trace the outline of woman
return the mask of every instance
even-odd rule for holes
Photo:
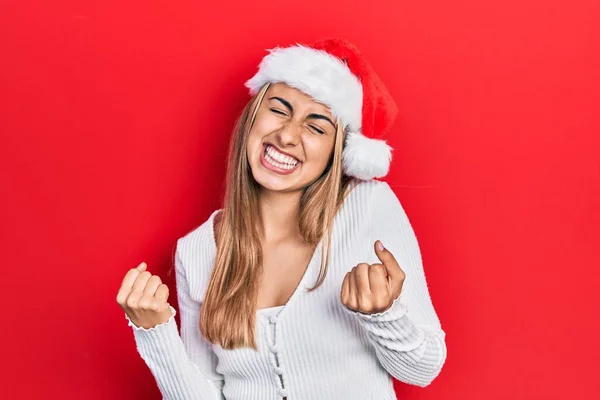
[[[152,372],[165,399],[292,400],[329,399],[396,399],[390,375],[401,381],[426,387],[439,373],[446,358],[445,337],[428,292],[417,240],[402,206],[387,183],[373,179],[387,175],[392,149],[382,140],[374,138],[390,129],[397,108],[381,81],[355,46],[342,39],[328,39],[311,44],[272,49],[262,62],[256,75],[246,83],[252,97],[236,124],[229,151],[224,209],[215,210],[202,225],[178,240],[175,260],[181,336],[174,319],[175,309],[168,303],[168,288],[142,264],[126,273],[117,298],[134,333],[138,351]]]

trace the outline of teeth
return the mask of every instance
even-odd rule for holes
[[[282,154],[276,151],[272,146],[268,145],[267,148],[267,153],[271,158],[280,163],[285,164],[292,166],[295,166],[298,162],[297,160],[291,157]]]
[[[275,152],[269,145],[265,154],[265,159],[271,164],[279,168],[284,169],[293,169],[298,163],[298,161],[286,156],[280,155],[282,154]],[[286,163],[286,159],[292,160],[295,163],[291,164]],[[276,158],[285,160],[282,162],[278,161]]]

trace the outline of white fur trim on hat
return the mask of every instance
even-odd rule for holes
[[[315,49],[298,44],[290,47],[269,49],[269,54],[264,57],[259,66],[258,72],[244,84],[250,89],[250,95],[255,95],[266,82],[282,82],[296,88],[329,107],[334,117],[339,118],[343,126],[353,131],[360,131],[362,119],[363,89],[359,79],[354,75],[343,61],[325,51]]]
[[[393,149],[384,140],[369,138],[357,132],[348,132],[346,138],[346,144],[342,156],[342,163],[344,172],[348,175],[352,176],[365,180],[382,177],[388,173],[392,157],[392,153]]]

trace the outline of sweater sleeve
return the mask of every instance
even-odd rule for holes
[[[181,333],[180,337],[174,317],[176,313],[175,309],[171,306],[172,315],[168,321],[148,329],[135,326],[129,318],[125,316],[133,330],[137,349],[154,376],[163,398],[167,400],[223,400],[222,388],[224,381],[222,375],[216,372],[216,366],[217,360],[210,343],[201,334],[198,325],[201,304],[193,300],[190,295],[190,289],[179,253],[180,246],[178,242],[175,258],[177,295],[180,313]]]
[[[387,183],[378,180],[372,194],[371,207],[371,246],[378,238],[394,256],[405,273],[405,279],[401,293],[387,310],[379,313],[365,314],[343,307],[346,311],[356,316],[375,349],[379,362],[392,376],[400,381],[422,387],[429,385],[439,374],[446,359],[445,333],[442,329],[429,294],[419,247],[415,234],[407,216],[397,197]],[[380,262],[372,249],[372,259],[366,262],[372,263]]]

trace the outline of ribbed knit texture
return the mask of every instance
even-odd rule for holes
[[[397,197],[388,184],[382,181],[362,181],[350,192],[334,220],[330,265],[325,281],[321,287],[309,294],[305,288],[313,286],[318,275],[324,240],[318,245],[299,285],[286,305],[272,316],[267,309],[257,311],[256,335],[258,351],[247,348],[228,350],[208,342],[199,332],[198,319],[216,254],[213,220],[219,210],[215,210],[203,224],[177,241],[176,258],[176,282],[181,326],[179,330],[173,315],[167,322],[148,329],[137,327],[126,317],[133,331],[138,351],[154,376],[164,399],[173,400],[276,400],[285,397],[289,400],[396,400],[391,377],[412,385],[426,386],[439,374],[446,359],[445,334],[430,299],[418,243],[408,218]],[[340,300],[341,285],[345,274],[361,262],[380,263],[372,247],[378,238],[393,254],[406,275],[401,294],[387,311],[371,315],[355,312],[345,307]]]

